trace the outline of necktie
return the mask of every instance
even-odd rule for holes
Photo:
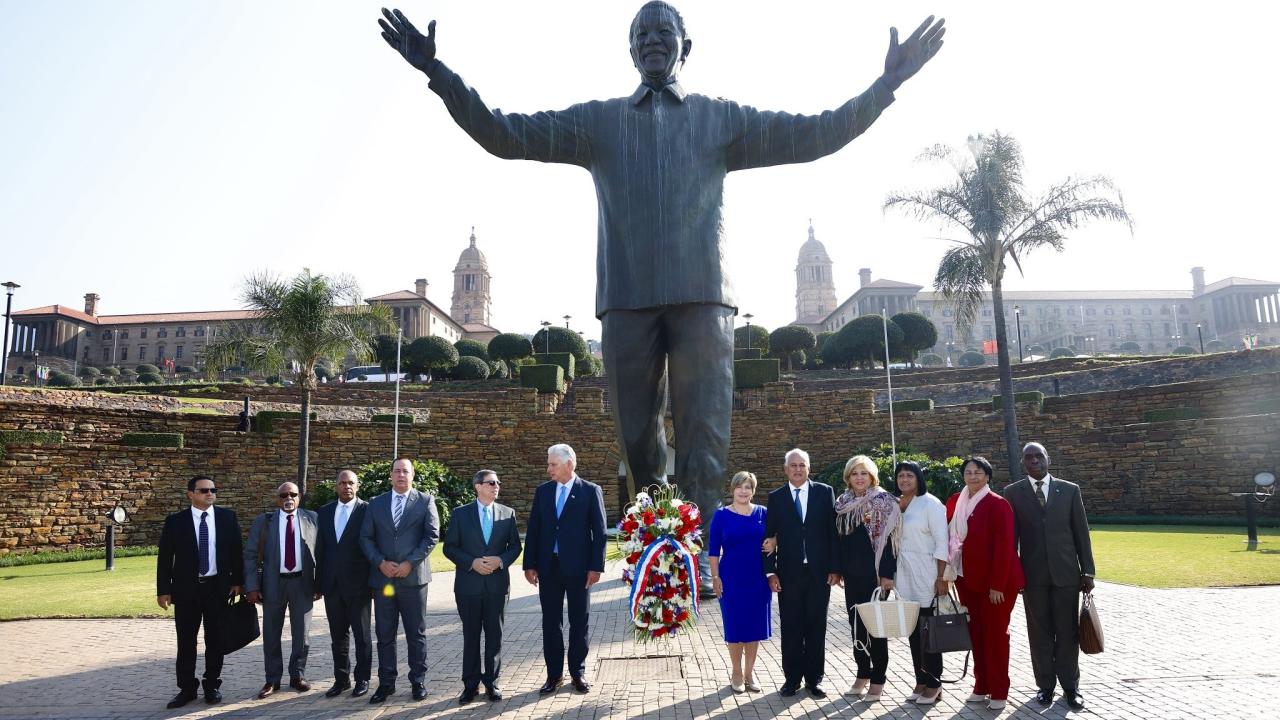
[[[336,539],[340,540],[342,536],[349,517],[349,507],[344,504],[340,504],[336,521],[335,530]]]
[[[796,511],[803,524],[804,518],[804,513],[800,498],[801,488],[795,488],[794,491],[795,494],[794,501]]]
[[[404,496],[396,494],[395,497],[395,502],[393,508],[392,515],[393,525],[398,528],[403,510],[404,500]]]
[[[287,519],[285,533],[285,554],[284,565],[287,572],[292,572],[296,566],[295,539],[293,521],[294,514],[286,514]]]
[[[484,540],[486,544],[490,541],[492,529],[492,521],[489,508],[486,506],[482,506],[481,525]]]
[[[565,483],[559,486],[556,504],[556,513],[558,518],[561,514],[567,498],[567,491],[568,485]]]
[[[199,558],[198,567],[198,575],[203,576],[207,575],[209,571],[209,531],[207,523],[208,511],[203,511],[200,517],[201,519],[199,528],[198,545]]]
[[[1044,484],[1044,480],[1038,480],[1035,482],[1036,490],[1036,494],[1039,504],[1042,509],[1046,507],[1046,500],[1043,492]]]

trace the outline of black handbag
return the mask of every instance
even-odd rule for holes
[[[218,647],[224,655],[230,654],[248,645],[261,636],[257,607],[240,595],[228,598],[221,618]]]
[[[972,647],[969,631],[967,613],[960,611],[958,599],[948,596],[952,602],[954,613],[939,613],[938,597],[936,595],[931,606],[932,614],[921,618],[921,641],[925,652],[933,654],[951,652],[970,651]]]

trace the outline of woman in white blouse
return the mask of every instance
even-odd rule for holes
[[[920,603],[922,620],[909,637],[917,685],[908,700],[923,705],[933,705],[941,694],[942,654],[924,652],[920,632],[923,617],[930,615],[934,597],[948,595],[948,583],[943,577],[948,555],[948,531],[945,505],[934,496],[928,493],[921,466],[916,462],[904,461],[895,466],[895,476],[902,516],[902,531],[895,582],[899,597]]]

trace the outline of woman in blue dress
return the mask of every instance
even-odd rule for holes
[[[762,552],[765,528],[766,508],[752,503],[758,481],[751,472],[736,473],[729,486],[733,504],[716,510],[711,522],[708,551],[713,587],[720,600],[725,637],[732,665],[731,686],[735,693],[762,691],[752,675],[760,641],[771,637],[771,594],[763,567]]]

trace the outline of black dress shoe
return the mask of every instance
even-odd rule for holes
[[[412,691],[412,699],[416,701],[420,701],[426,698],[427,694],[425,683],[416,682],[411,683]]]
[[[1067,702],[1070,708],[1078,711],[1084,709],[1085,705],[1083,696],[1077,691],[1066,692]]]
[[[500,687],[495,684],[487,688],[487,695],[490,702],[496,702],[502,700],[504,696]]]
[[[1052,704],[1054,695],[1053,690],[1039,689],[1035,697],[1035,701],[1042,706],[1048,706]]]
[[[311,683],[302,677],[297,677],[295,678],[291,678],[289,686],[299,692],[308,692],[311,688]]]
[[[360,697],[368,693],[369,689],[369,680],[357,680],[351,694],[354,697]]]
[[[553,693],[564,684],[564,679],[562,676],[552,679],[548,679],[539,689],[539,694],[545,695]]]
[[[459,704],[467,704],[473,701],[477,697],[479,693],[477,688],[464,688],[458,698]]]
[[[329,698],[337,697],[351,687],[349,683],[345,680],[335,681],[332,687],[325,692],[325,696]]]
[[[819,684],[809,685],[807,688],[811,696],[821,699],[827,697],[827,693],[823,690]]]
[[[390,696],[395,693],[395,687],[394,683],[380,683],[370,699],[370,704],[378,704],[382,703]]]
[[[280,689],[280,684],[277,682],[273,683],[269,682],[265,684],[257,695],[257,699],[264,699],[270,696]]]
[[[788,683],[784,683],[779,690],[779,694],[784,697],[791,697],[796,695],[798,691],[798,685]]]
[[[223,695],[219,688],[212,688],[204,691],[204,696],[206,703],[212,705],[217,704],[223,701]]]
[[[584,677],[573,677],[571,683],[574,689],[579,693],[585,694],[585,693],[589,692],[590,686],[589,682]]]
[[[167,709],[173,709],[182,707],[193,700],[197,698],[197,692],[193,690],[189,691],[184,690],[175,695],[167,704]]]

